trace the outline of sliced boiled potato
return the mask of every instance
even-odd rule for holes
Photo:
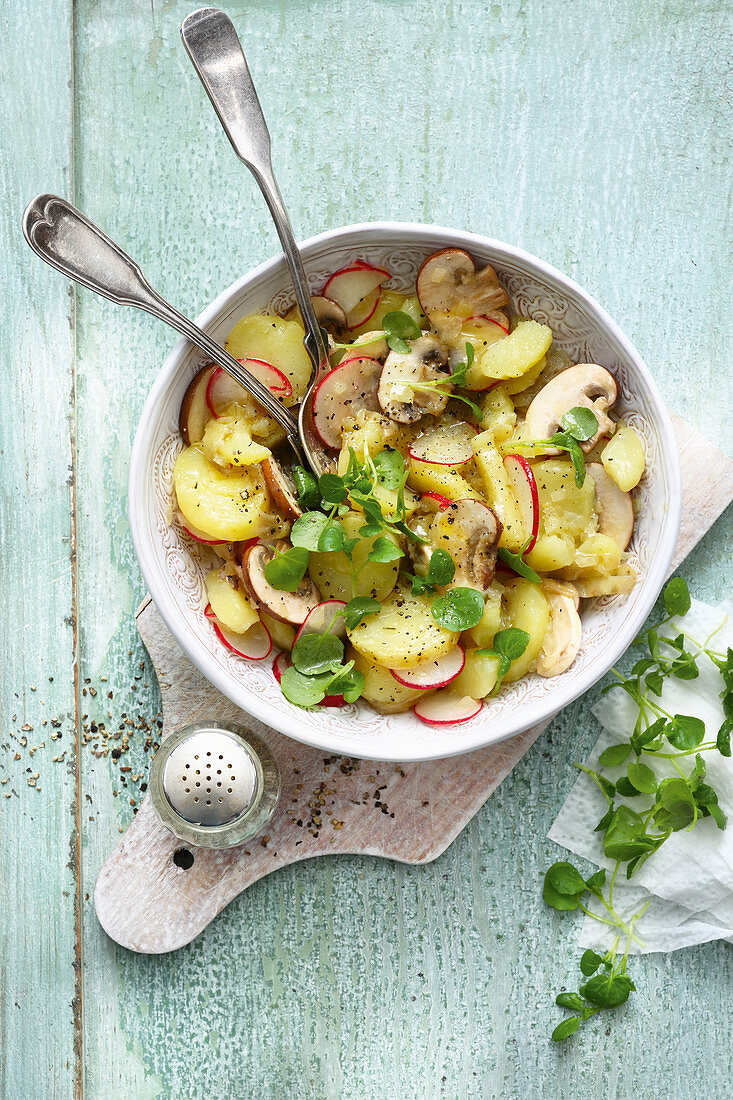
[[[352,581],[352,571],[349,560],[342,551],[324,553],[312,552],[310,556],[309,575],[325,599],[332,599],[348,601],[355,596],[370,597],[383,601],[396,586],[399,570],[399,561],[383,562],[366,562],[377,536],[367,539],[358,536],[358,531],[365,521],[362,513],[351,512],[340,518],[349,539],[359,537],[353,552],[353,562],[357,575],[355,590]]]
[[[496,684],[498,674],[499,658],[492,656],[479,654],[474,650],[466,650],[464,668],[451,685],[451,689],[459,695],[466,695],[476,700],[483,699],[490,694]]]
[[[456,643],[459,634],[437,625],[431,614],[432,596],[412,596],[409,585],[401,584],[383,602],[381,612],[366,619],[354,629],[348,632],[352,645],[372,662],[390,668],[410,668],[434,660],[448,652]]]
[[[211,570],[206,577],[207,596],[213,612],[217,619],[223,626],[237,634],[243,634],[259,620],[259,615],[239,588],[220,570]]]
[[[549,327],[530,320],[521,320],[509,336],[487,347],[477,359],[467,373],[466,380],[468,387],[472,389],[481,389],[496,380],[515,379],[526,374],[543,359],[552,341],[552,332]]]
[[[459,500],[468,497],[476,497],[477,493],[468,481],[454,468],[411,458],[407,483],[412,488],[421,493],[430,492],[436,493],[452,500]]]
[[[362,654],[354,650],[347,651],[347,659],[354,659],[356,669],[364,674],[365,682],[362,697],[381,713],[398,713],[407,711],[422,697],[426,694],[425,690],[408,687],[399,683],[392,675],[388,668],[375,664]]]
[[[262,622],[269,632],[275,646],[284,651],[288,651],[292,650],[297,630],[295,626],[276,619],[267,612],[260,608],[259,614]]]
[[[529,634],[530,640],[523,655],[512,663],[509,671],[505,677],[505,682],[514,682],[522,677],[533,668],[541,649],[550,621],[550,607],[549,602],[539,586],[523,578],[518,578],[507,585],[503,598],[503,626],[519,628]]]
[[[507,549],[512,552],[519,552],[527,537],[519,508],[509,476],[504,465],[502,456],[495,444],[491,431],[483,431],[472,440],[476,463],[481,473],[484,485],[484,496],[503,526],[499,546]]]
[[[211,418],[206,426],[202,442],[203,452],[208,461],[224,467],[242,467],[256,464],[269,457],[271,453],[268,448],[253,440],[250,427],[246,421],[236,416],[225,415],[218,418]]]
[[[499,384],[488,391],[482,402],[481,407],[483,415],[480,426],[483,430],[491,432],[495,443],[501,444],[511,437],[516,428],[517,419],[513,401],[504,384]]]
[[[620,547],[611,536],[598,533],[589,537],[577,548],[574,558],[573,567],[579,571],[590,570],[605,575],[611,575],[617,571],[625,557]]]
[[[197,445],[185,449],[177,458],[174,469],[174,484],[179,508],[185,519],[210,538],[228,541],[238,541],[265,534],[272,525],[272,516],[267,514],[269,499],[259,467],[245,467],[240,470],[226,471],[209,462],[204,455],[201,447]]]
[[[486,595],[484,612],[482,618],[477,625],[464,632],[461,638],[466,638],[469,642],[479,648],[491,648],[495,634],[501,629],[502,603],[503,586],[495,579]]]
[[[231,331],[226,343],[226,350],[237,359],[260,359],[277,368],[289,379],[293,393],[285,399],[284,403],[289,406],[298,403],[305,394],[312,372],[312,364],[303,344],[304,331],[299,321],[283,319],[274,315],[256,314],[241,319]]]
[[[622,491],[629,492],[638,484],[645,470],[645,455],[641,438],[634,429],[621,423],[601,453],[601,461],[606,471]]]
[[[525,560],[530,567],[539,573],[551,572],[569,565],[573,562],[575,553],[575,542],[568,534],[539,534],[533,549],[524,555]]]
[[[598,520],[595,508],[596,497],[594,479],[586,476],[582,488],[576,485],[573,465],[568,458],[549,458],[531,463],[537,486],[540,505],[540,535],[553,535],[569,537],[576,546],[597,531]]]
[[[422,329],[430,328],[428,320],[422,309],[417,294],[412,296],[404,297],[402,302],[398,308],[412,318]]]
[[[531,386],[539,377],[546,367],[546,357],[543,356],[538,363],[518,378],[514,379],[506,379],[502,384],[507,394],[512,396],[518,395]]]

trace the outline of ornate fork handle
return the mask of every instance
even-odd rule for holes
[[[221,346],[165,300],[151,287],[138,265],[109,237],[64,199],[45,193],[31,201],[24,213],[22,222],[23,232],[28,244],[43,260],[66,276],[116,303],[140,308],[168,324],[201,350],[245,388],[285,430],[291,445],[302,461],[302,451],[297,422],[293,416],[261,382],[253,376]]]

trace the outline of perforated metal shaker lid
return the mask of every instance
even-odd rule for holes
[[[250,731],[230,723],[194,723],[166,739],[154,759],[151,770],[150,787],[153,805],[163,824],[179,838],[200,847],[226,848],[242,843],[260,833],[272,815],[280,793],[280,776],[276,761],[265,742]]]

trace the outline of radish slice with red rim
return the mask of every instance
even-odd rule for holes
[[[212,415],[218,418],[228,406],[237,403],[242,404],[252,399],[247,390],[243,387],[222,368],[218,367],[212,374],[207,385],[206,398],[207,404]],[[277,397],[284,398],[292,396],[292,387],[288,378],[279,369],[264,361],[255,359],[240,359],[239,362],[259,381]]]
[[[292,662],[288,654],[281,650],[276,656],[273,663],[273,673],[278,684],[280,684],[284,672],[292,663]]]
[[[477,431],[476,426],[460,421],[425,433],[410,444],[409,453],[412,458],[437,465],[454,466],[463,464],[474,458],[472,443]]]
[[[316,432],[325,446],[336,450],[340,447],[342,426],[348,416],[354,416],[360,408],[376,411],[380,409],[377,394],[382,365],[378,360],[362,356],[357,356],[340,363],[325,375],[316,388],[313,399],[313,422]]]
[[[461,672],[465,664],[465,653],[461,646],[456,645],[448,653],[437,659],[419,666],[409,669],[390,670],[393,677],[397,682],[404,686],[417,689],[431,689],[443,688],[452,682]]]
[[[204,610],[204,614],[206,618],[211,619],[215,619],[215,614],[214,616],[213,610],[210,603],[207,604]]]
[[[255,624],[243,634],[234,633],[223,626],[215,617],[207,615],[211,619],[216,635],[226,648],[250,660],[258,661],[266,658],[272,650],[272,640],[268,630],[261,622]]]
[[[347,315],[348,325],[349,331],[353,331],[362,326],[374,315],[378,306],[381,296],[381,288],[377,288],[358,303]]]
[[[475,700],[467,696],[462,696],[449,689],[443,689],[420,700],[413,709],[416,716],[422,721],[430,725],[448,725],[459,724],[469,721],[481,712],[483,705],[483,700]]]
[[[361,261],[356,262],[334,273],[327,281],[321,294],[335,301],[342,307],[348,317],[364,299],[371,295],[386,281],[391,277],[390,272]],[[349,319],[349,327],[355,327],[351,319]],[[367,313],[364,320],[372,314]]]
[[[343,613],[347,602],[339,600],[329,600],[321,603],[311,610],[296,634],[294,644],[303,636],[310,633],[324,634],[329,633],[336,637],[346,637],[346,627]]]
[[[504,466],[509,476],[522,519],[525,536],[530,539],[525,552],[531,551],[535,544],[539,533],[540,513],[539,496],[536,481],[531,465],[522,455],[511,454],[504,457]]]
[[[450,507],[453,501],[437,492],[429,491],[421,494],[420,500],[428,500],[436,503],[440,511],[443,511]]]

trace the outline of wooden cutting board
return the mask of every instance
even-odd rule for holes
[[[280,867],[309,857],[338,854],[369,854],[415,864],[432,861],[445,850],[547,726],[546,722],[498,745],[466,755],[436,761],[401,765],[333,756],[291,740],[253,720],[213,688],[183,654],[148,597],[137,612],[137,627],[156,669],[163,703],[163,737],[191,722],[216,719],[236,722],[264,735],[278,761],[283,781],[282,797],[264,836],[227,852],[186,847],[159,823],[148,793],[140,811],[100,871],[95,888],[95,906],[100,923],[111,938],[131,950],[146,953],[168,952],[191,942],[230,901],[252,883]],[[682,526],[671,569],[675,569],[733,499],[733,463],[688,425],[673,416],[682,465]],[[174,854],[185,848],[194,858],[187,870],[174,861]]]

